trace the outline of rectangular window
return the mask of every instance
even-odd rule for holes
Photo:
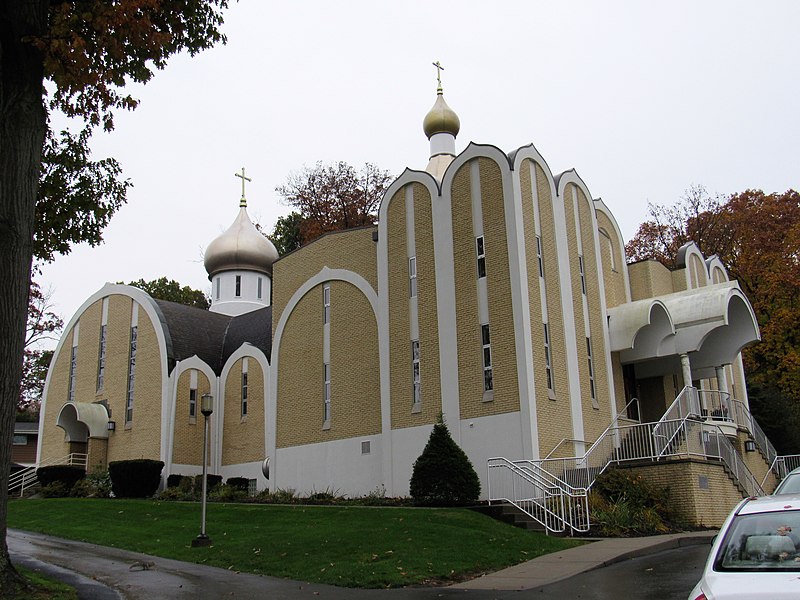
[[[596,399],[595,388],[595,384],[593,366],[592,350],[591,341],[589,337],[586,338],[587,352],[588,361],[589,377],[591,399],[594,400]]]
[[[536,245],[538,265],[539,274],[540,278],[544,276],[543,269],[543,259],[542,254],[541,237],[536,235]]]
[[[23,434],[14,434],[13,436],[13,440],[12,444],[15,445],[27,445],[27,435]]]
[[[215,297],[218,301],[219,300],[220,296],[220,277],[216,277],[218,278],[215,278]]]
[[[490,333],[488,324],[481,325],[482,338],[483,360],[484,382],[484,391],[489,391],[493,389],[493,382]]]
[[[330,421],[331,413],[331,390],[330,367],[329,363],[324,363],[323,368],[324,383],[323,398],[323,419],[326,424]]]
[[[323,323],[326,324],[330,322],[330,285],[324,285],[323,288]]]
[[[546,366],[546,377],[548,390],[553,391],[552,367],[551,362],[551,351],[550,344],[549,327],[546,322],[544,325],[544,346]]]
[[[126,404],[125,422],[128,423],[132,422],[133,415],[134,397],[135,372],[138,330],[138,326],[132,326],[130,334],[129,357],[129,365]]]
[[[410,257],[409,260],[409,274],[410,296],[412,298],[417,296],[417,272],[416,257]]]
[[[241,296],[241,276],[236,274],[235,279],[235,294],[236,298]]]
[[[579,254],[578,258],[579,262],[579,270],[581,286],[582,294],[586,296],[586,284],[585,280],[584,261],[583,256]]]
[[[241,380],[241,416],[245,417],[248,413],[248,373],[243,370]]]
[[[419,340],[412,340],[411,344],[412,346],[412,372],[413,394],[413,401],[414,405],[419,405],[421,401],[420,371],[419,346]]]
[[[102,324],[100,331],[100,335],[98,359],[97,388],[97,392],[103,391],[104,386],[104,374],[106,358],[106,336],[107,326]]]
[[[196,418],[197,393],[197,389],[190,389],[189,394],[189,418]]]
[[[480,236],[476,238],[477,269],[478,278],[482,278],[486,276],[485,255],[484,236]]]
[[[77,356],[77,346],[73,346],[71,352],[71,358],[69,375],[68,398],[68,402],[74,402],[76,385],[76,378]]]
[[[260,299],[262,298],[262,283],[263,279],[262,277],[258,277],[257,282],[257,298]]]

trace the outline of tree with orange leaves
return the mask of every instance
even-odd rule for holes
[[[752,411],[780,451],[787,453],[800,453],[800,193],[790,190],[782,194],[750,190],[726,198],[710,197],[703,187],[692,187],[679,204],[672,208],[650,205],[650,220],[642,224],[625,248],[630,259],[654,258],[673,269],[678,247],[689,241],[696,242],[705,256],[718,255],[727,268],[731,279],[737,280],[753,306],[761,329],[762,341],[745,349],[743,354],[748,375],[748,392]]]
[[[13,422],[21,374],[31,267],[34,251],[37,201],[50,110],[60,110],[67,115],[83,119],[89,128],[100,126],[112,130],[114,110],[135,108],[138,101],[123,90],[128,82],[146,83],[171,55],[184,50],[193,55],[225,39],[219,29],[227,0],[22,0],[0,2],[0,204],[0,329],[0,449],[0,482],[8,480]],[[10,563],[6,543],[7,488],[0,485],[0,597],[9,597],[23,584]],[[50,97],[45,94],[45,82],[52,83]]]

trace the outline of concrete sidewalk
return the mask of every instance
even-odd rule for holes
[[[82,600],[98,600],[114,597],[135,600],[197,598],[230,598],[243,599],[268,597],[278,600],[321,596],[331,600],[347,599],[398,598],[418,600],[467,597],[471,600],[491,600],[509,597],[526,598],[519,590],[530,590],[565,579],[583,572],[632,558],[692,544],[709,544],[715,532],[701,532],[638,538],[603,539],[561,552],[541,557],[501,571],[448,587],[419,587],[383,590],[367,590],[343,588],[241,573],[213,567],[140,554],[117,549],[9,529],[7,541],[13,562],[32,566],[72,585],[76,585],[76,578],[68,579],[72,573],[108,588],[103,590],[87,585],[79,596]],[[140,571],[133,563],[146,563],[150,568]]]
[[[521,590],[535,588],[566,579],[577,574],[629,559],[683,546],[699,544],[709,544],[718,531],[705,531],[636,538],[605,538],[578,547],[539,557],[512,567],[452,586],[452,588],[478,590]]]

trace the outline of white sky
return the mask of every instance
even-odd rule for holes
[[[442,61],[444,97],[462,120],[456,150],[462,151],[470,141],[495,145],[507,153],[532,141],[555,174],[574,167],[595,198],[601,197],[614,213],[627,241],[646,218],[647,201],[672,205],[691,184],[704,184],[711,193],[732,193],[754,187],[777,193],[800,186],[800,1],[686,1],[393,1],[372,0],[271,2],[243,0],[225,12],[228,43],[194,57],[177,56],[145,86],[134,90],[142,105],[134,112],[117,114],[115,132],[95,134],[93,159],[115,156],[135,186],[104,234],[105,243],[96,248],[81,246],[45,267],[38,279],[44,288],[51,287],[56,310],[68,321],[84,300],[108,281],[149,280],[164,276],[209,293],[211,287],[201,261],[204,247],[231,224],[237,213],[241,186],[234,174],[244,166],[252,180],[247,189],[250,216],[270,232],[278,216],[290,212],[274,191],[292,171],[317,162],[343,160],[357,166],[369,161],[398,175],[406,168],[425,169],[429,147],[421,122],[435,100],[436,80],[432,61]]]

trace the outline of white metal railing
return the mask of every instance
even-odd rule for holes
[[[496,457],[488,459],[488,492],[489,502],[501,501],[510,503],[542,525],[548,533],[563,533],[569,529],[582,532],[588,531],[589,526],[588,513],[588,500],[586,490],[573,490],[568,494],[562,485],[547,474],[523,461],[518,464],[502,457]]]
[[[21,498],[26,490],[38,484],[36,472],[38,468],[47,466],[60,465],[69,465],[80,466],[86,468],[87,464],[88,454],[84,453],[72,453],[66,456],[47,460],[39,463],[38,465],[24,469],[15,473],[9,478],[8,489],[9,495],[18,489]]]
[[[770,466],[770,471],[767,472],[761,482],[761,486],[763,487],[771,471],[775,473],[779,481],[786,477],[787,474],[793,470],[800,467],[800,455],[796,454],[794,455],[784,455],[776,456]]]
[[[775,464],[778,454],[776,450],[756,420],[750,412],[744,402],[737,400],[732,400],[734,419],[737,425],[745,429],[749,432],[765,459],[771,466]],[[780,477],[785,476],[786,473],[774,472]]]

